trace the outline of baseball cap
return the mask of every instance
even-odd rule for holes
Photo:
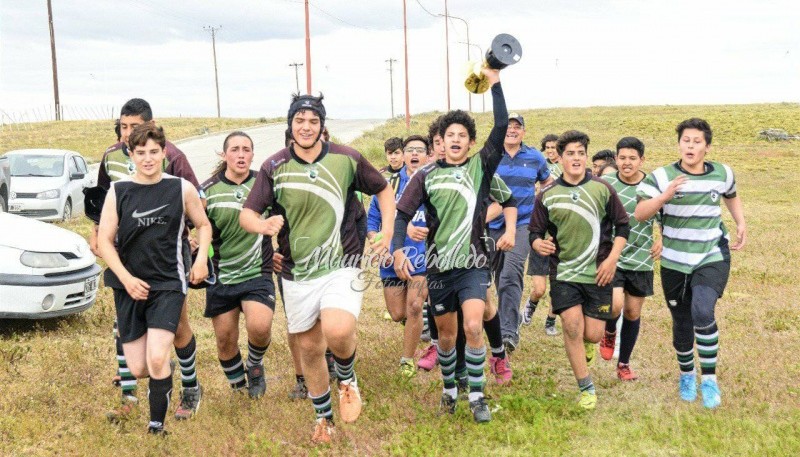
[[[509,114],[509,120],[514,120],[520,123],[523,128],[525,128],[525,124],[524,119],[521,115],[515,112],[513,112]]]

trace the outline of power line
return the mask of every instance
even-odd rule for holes
[[[428,14],[433,17],[439,17],[439,15],[431,12],[423,6],[420,0],[416,0],[416,3]]]
[[[364,30],[373,31],[388,31],[401,30],[401,27],[393,28],[375,28],[354,24],[332,14],[321,8],[315,4],[309,1],[309,5],[313,7],[318,11],[327,16],[337,21],[349,26],[360,29]]]

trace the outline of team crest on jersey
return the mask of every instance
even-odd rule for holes
[[[717,202],[718,198],[719,198],[719,194],[716,190],[712,190],[710,193],[710,197],[712,201],[713,202]]]
[[[454,170],[453,177],[454,177],[456,181],[461,181],[463,178],[463,171],[461,170],[456,170],[455,172]]]
[[[580,197],[578,192],[576,191],[571,191],[570,194],[570,196],[573,202],[577,202],[578,201]]]
[[[234,197],[235,197],[237,201],[241,201],[243,199],[244,195],[244,191],[240,189],[236,189],[234,192]]]
[[[127,163],[127,168],[130,175],[132,175],[134,174],[136,169],[135,165],[132,161],[128,160]]]
[[[309,167],[307,170],[309,178],[313,181],[315,181],[318,176],[319,173],[316,167]]]

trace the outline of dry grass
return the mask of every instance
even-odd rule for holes
[[[29,123],[4,125],[0,130],[0,155],[10,150],[32,148],[62,148],[80,152],[91,163],[99,161],[107,147],[116,142],[113,119],[103,121],[74,121]],[[156,120],[164,129],[168,139],[172,141],[183,138],[267,123],[275,120],[242,118],[165,118]]]
[[[521,347],[514,357],[514,385],[502,388],[490,381],[487,388],[493,406],[501,406],[492,424],[476,427],[462,403],[455,418],[435,415],[441,388],[438,373],[422,373],[410,382],[401,381],[397,373],[402,328],[381,318],[384,299],[377,288],[366,293],[359,329],[358,371],[366,406],[357,425],[339,424],[339,439],[334,447],[317,449],[309,445],[313,412],[308,402],[290,402],[286,396],[294,381],[285,336],[285,319],[279,303],[266,365],[269,376],[267,395],[258,402],[231,395],[218,365],[210,321],[202,317],[203,294],[190,293],[191,321],[198,340],[198,371],[207,392],[199,416],[182,424],[168,418],[169,438],[159,440],[145,435],[146,408],[133,420],[116,427],[107,423],[102,414],[117,401],[118,391],[109,384],[115,369],[111,331],[113,304],[109,290],[102,290],[97,305],[83,315],[40,323],[0,321],[0,455],[189,455],[362,455],[385,454],[410,455],[539,455],[800,455],[800,437],[795,430],[800,417],[800,363],[797,358],[800,318],[796,261],[800,254],[792,229],[800,207],[794,195],[800,184],[797,143],[766,143],[755,139],[759,128],[774,127],[796,130],[800,123],[800,106],[785,104],[707,107],[635,107],[525,111],[529,138],[577,127],[592,135],[591,151],[612,146],[621,135],[639,135],[646,143],[648,169],[675,159],[674,124],[692,115],[706,116],[717,131],[711,157],[734,166],[750,229],[747,249],[735,255],[728,290],[716,309],[721,330],[719,374],[724,404],[718,411],[705,411],[700,404],[683,404],[676,396],[677,365],[671,343],[670,318],[660,292],[645,302],[640,340],[632,360],[642,379],[624,386],[615,379],[612,363],[601,361],[592,371],[599,393],[598,409],[586,415],[575,405],[576,387],[559,338],[547,338],[542,331],[543,312],[534,315],[534,326],[523,328]],[[405,132],[401,123],[393,123],[355,142],[357,146],[378,160],[383,137]],[[78,220],[68,226],[86,235],[87,224]],[[479,132],[486,132],[488,115],[479,118]],[[421,116],[417,126],[423,126],[432,116]]]

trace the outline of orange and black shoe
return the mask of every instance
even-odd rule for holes
[[[130,395],[122,395],[120,405],[106,414],[106,418],[112,423],[118,423],[124,421],[132,415],[138,406],[138,401],[137,397]]]
[[[617,376],[620,380],[625,381],[633,381],[638,379],[638,375],[630,368],[629,364],[625,364],[619,363],[616,369]]]
[[[314,431],[312,438],[312,442],[319,444],[326,444],[331,443],[335,430],[334,424],[332,419],[321,418],[317,419]]]
[[[615,347],[616,339],[616,332],[611,333],[607,331],[605,331],[604,335],[600,342],[599,349],[601,357],[605,360],[611,360],[613,357]]]

